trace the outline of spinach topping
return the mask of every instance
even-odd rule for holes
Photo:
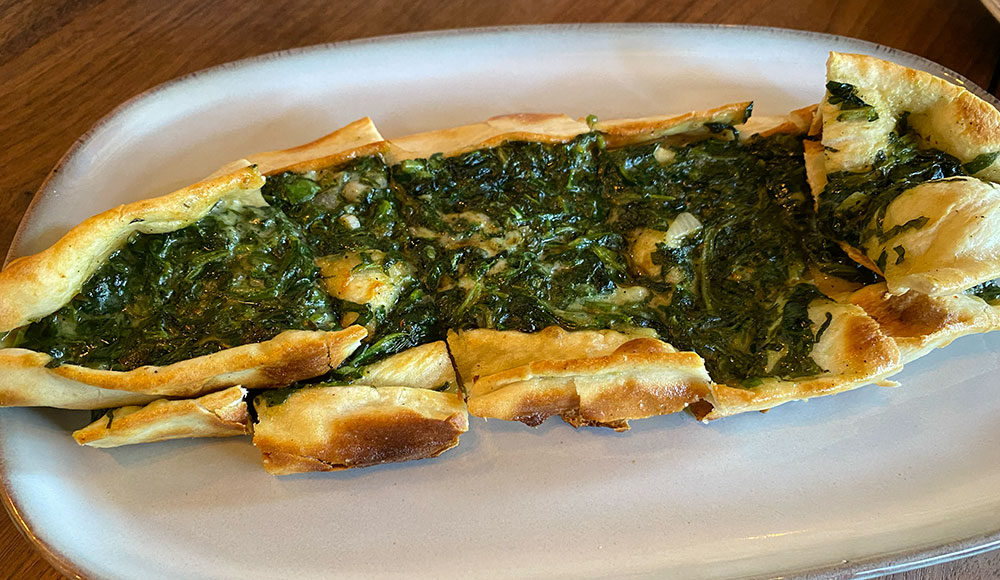
[[[402,218],[403,203],[397,189],[389,186],[389,169],[379,156],[358,158],[340,167],[302,174],[287,172],[269,178],[262,190],[265,201],[284,211],[302,230],[318,257],[349,251],[360,251],[361,263],[354,269],[377,268],[386,269],[397,263],[411,265],[413,261],[408,230]],[[332,298],[338,313],[354,315],[350,323],[369,327],[370,337],[332,375],[345,379],[355,378],[361,367],[411,347],[445,338],[446,328],[439,323],[437,308],[419,280],[407,280],[394,304],[379,308]],[[379,264],[371,264],[368,250],[377,250],[385,255]]]
[[[168,234],[137,236],[112,257],[67,307],[27,328],[24,345],[53,355],[53,360],[116,369],[172,362],[271,337],[288,328],[325,329],[356,323],[370,328],[369,340],[338,369],[300,384],[345,383],[360,376],[362,367],[411,347],[444,338],[447,329],[486,328],[533,332],[554,324],[569,329],[651,329],[679,348],[700,353],[715,380],[751,387],[766,377],[794,378],[822,373],[809,354],[831,318],[815,333],[807,310],[813,302],[827,300],[808,279],[810,266],[851,280],[869,277],[819,231],[805,179],[801,139],[781,135],[741,142],[732,126],[712,126],[710,137],[693,143],[668,140],[608,150],[600,133],[589,133],[563,144],[513,142],[448,158],[437,155],[388,167],[379,156],[361,158],[334,169],[270,177],[261,192],[271,207],[234,209],[220,207],[192,226]],[[402,265],[407,273],[388,303],[359,304],[323,293],[314,258],[354,252],[360,258],[355,270]],[[666,232],[683,220],[683,233],[653,245],[648,258],[660,274],[638,268],[633,253],[638,230]],[[281,390],[260,395],[277,405],[291,391]]]
[[[841,112],[838,116],[837,121],[858,121],[862,120],[870,122],[877,120],[879,116],[873,107],[861,99],[857,94],[857,88],[850,84],[831,81],[826,84],[827,90],[830,94],[828,101],[831,105],[839,105]]]
[[[704,358],[713,380],[753,387],[764,376],[791,378],[822,373],[809,355],[815,340],[807,310],[811,301],[825,297],[805,279],[810,253],[796,242],[804,225],[798,217],[809,212],[810,202],[803,166],[801,140],[786,136],[776,136],[744,144],[737,140],[707,140],[674,149],[666,165],[657,159],[657,145],[641,145],[605,152],[607,195],[617,207],[615,227],[623,233],[642,226],[668,231],[670,222],[683,212],[692,213],[703,226],[678,243],[660,244],[652,260],[668,272],[662,279],[642,281],[658,294],[658,318],[652,325],[665,339],[679,349],[695,351]]]
[[[1000,305],[1000,279],[994,279],[982,283],[966,290],[965,293],[979,297],[992,306]]]
[[[921,148],[919,135],[909,129],[905,114],[890,135],[887,148],[879,153],[869,169],[856,172],[843,171],[828,174],[828,183],[821,196],[818,211],[821,231],[830,238],[847,242],[851,246],[860,248],[873,239],[883,243],[908,229],[919,229],[928,222],[925,216],[885,230],[883,224],[887,207],[904,191],[924,182],[968,175],[959,160],[939,150]]]
[[[406,201],[406,219],[411,228],[413,253],[446,328],[484,328],[535,331],[554,324],[571,329],[633,327],[646,324],[651,313],[643,306],[640,290],[628,296],[629,278],[623,256],[627,241],[608,226],[609,209],[599,180],[597,154],[604,140],[592,132],[565,144],[514,142],[449,158],[438,155],[426,159],[406,161],[393,169],[393,181]]]
[[[346,250],[371,249],[382,251],[399,260],[406,241],[405,227],[400,218],[399,203],[389,186],[388,169],[380,157],[371,156],[353,160],[342,167],[301,174],[288,172],[268,177],[261,193],[268,203],[284,212],[290,220],[297,224],[310,244],[316,256],[324,256]]]
[[[330,298],[317,286],[312,254],[296,227],[281,212],[269,207],[230,208],[220,204],[202,219],[185,228],[165,234],[137,235],[109,258],[65,307],[27,327],[20,346],[52,355],[52,365],[70,363],[111,370],[128,370],[145,365],[164,365],[244,344],[268,340],[286,329],[338,329]]]

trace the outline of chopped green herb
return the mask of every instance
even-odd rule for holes
[[[265,341],[287,329],[326,330],[339,328],[331,300],[318,286],[313,256],[300,231],[281,212],[269,207],[229,208],[221,205],[193,225],[167,234],[137,235],[108,259],[68,304],[56,312],[28,326],[21,346],[52,355],[52,365],[70,363],[111,370],[128,370],[147,365],[164,365],[244,344]]]

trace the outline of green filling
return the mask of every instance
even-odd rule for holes
[[[939,150],[919,148],[919,135],[908,128],[905,114],[889,137],[888,147],[880,153],[869,169],[857,172],[839,172],[828,174],[828,182],[820,198],[818,214],[822,232],[830,238],[844,241],[853,247],[862,248],[871,239],[883,243],[908,229],[919,229],[927,222],[927,218],[918,218],[885,230],[883,224],[887,207],[903,192],[924,182],[968,175],[959,160]]]
[[[873,107],[861,99],[857,94],[857,88],[850,84],[831,81],[825,85],[830,95],[828,102],[832,105],[839,105],[841,112],[838,116],[837,121],[864,121],[871,122],[877,120],[879,116]]]
[[[977,296],[993,306],[1000,305],[1000,279],[988,280],[965,291],[966,294]]]
[[[19,346],[52,355],[52,364],[73,363],[107,370],[128,370],[145,365],[164,365],[245,344],[268,340],[286,329],[334,329],[338,327],[330,298],[317,286],[312,254],[296,227],[279,211],[269,207],[230,209],[220,205],[194,225],[166,234],[136,235],[101,267],[65,307],[27,327]]]
[[[993,152],[983,153],[964,165],[963,168],[965,172],[971,175],[983,170],[992,165],[1000,155],[1000,151],[995,151]]]
[[[265,200],[271,205],[281,210],[299,227],[311,246],[316,256],[324,256],[346,250],[375,249],[401,260],[407,236],[405,227],[400,216],[400,204],[389,186],[388,169],[379,157],[363,157],[336,169],[321,170],[304,175],[288,172],[268,178],[261,192]]]
[[[608,196],[616,206],[616,228],[623,233],[638,227],[652,227],[665,231],[680,212],[692,213],[703,226],[672,248],[661,244],[652,260],[681,280],[673,284],[662,281],[642,281],[669,302],[657,308],[659,316],[653,325],[665,340],[681,350],[693,350],[705,359],[710,375],[717,381],[752,386],[768,375],[790,378],[822,373],[809,354],[815,341],[807,311],[809,303],[823,297],[813,285],[803,280],[813,250],[796,243],[813,221],[798,219],[810,211],[810,198],[805,180],[801,141],[784,135],[745,143],[733,140],[707,140],[676,149],[670,163],[661,165],[655,157],[656,145],[634,146],[606,153]]]
[[[623,328],[643,325],[651,313],[639,303],[614,299],[616,290],[631,285],[624,256],[626,240],[608,224],[610,207],[604,198],[598,168],[599,135],[587,134],[567,144],[511,143],[446,159],[440,156],[406,162],[395,168],[392,176],[407,204],[407,219],[411,226],[413,254],[437,305],[445,327],[535,331],[554,324],[570,329],[593,328]]]
[[[866,281],[869,276],[818,231],[805,181],[801,140],[783,135],[740,143],[731,127],[716,127],[712,138],[693,143],[661,143],[607,150],[600,134],[588,133],[566,144],[510,143],[449,158],[438,155],[388,168],[379,157],[360,158],[334,170],[272,176],[261,192],[272,207],[216,210],[192,226],[169,234],[138,236],[113,255],[66,308],[26,328],[21,345],[52,354],[55,365],[65,362],[114,369],[169,363],[268,338],[287,328],[333,329],[346,313],[372,330],[370,338],[339,369],[311,381],[343,383],[359,376],[361,367],[416,345],[445,338],[446,329],[483,328],[535,331],[554,324],[570,329],[650,328],[678,348],[700,353],[715,380],[751,387],[769,376],[792,378],[822,373],[809,355],[816,340],[807,308],[814,300],[827,300],[808,280],[809,265],[846,279]],[[383,267],[402,261],[417,276],[405,282],[395,303],[379,308],[329,298],[318,286],[313,257],[365,249],[383,252],[382,264],[361,263],[358,268]],[[682,212],[694,216],[701,225],[675,244],[658,244],[651,259],[663,270],[657,278],[638,273],[629,262],[630,241],[639,227],[666,231]]]
[[[376,267],[386,268],[397,262],[413,265],[414,260],[407,226],[402,217],[405,207],[397,188],[390,187],[390,171],[381,158],[374,156],[357,159],[343,166],[302,175],[288,172],[268,178],[261,192],[266,201],[285,212],[303,231],[319,257],[346,251],[377,250],[385,254],[381,265],[361,263],[357,268]],[[333,299],[339,313],[355,313],[358,317],[351,323],[368,326],[373,331],[365,343],[332,374],[344,380],[356,378],[360,367],[415,346],[445,338],[446,327],[440,325],[437,308],[420,280],[406,282],[397,301],[387,309]]]

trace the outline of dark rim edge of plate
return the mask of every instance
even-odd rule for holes
[[[692,23],[579,23],[460,28],[385,35],[299,47],[266,53],[201,69],[166,81],[139,93],[116,106],[73,142],[45,178],[26,209],[12,239],[3,263],[4,268],[14,257],[16,248],[21,245],[26,223],[31,220],[40,199],[47,194],[61,170],[91,138],[96,133],[118,116],[139,105],[151,96],[199,77],[283,58],[351,47],[434,38],[496,34],[513,34],[529,31],[556,32],[660,29],[664,31],[694,29],[740,32],[831,41],[855,47],[891,61],[924,70],[963,87],[1000,110],[1000,101],[964,76],[927,58],[899,49],[857,38],[827,33],[767,26]],[[808,580],[832,577],[862,579],[940,564],[1000,548],[1000,528],[994,531],[949,542],[873,556],[859,560],[796,570],[781,577]],[[0,444],[0,500],[21,534],[60,572],[73,578],[85,579],[85,571],[64,554],[51,546],[36,533],[12,496],[7,459]],[[774,574],[766,574],[757,578],[772,578]],[[5,436],[0,429],[0,441]]]

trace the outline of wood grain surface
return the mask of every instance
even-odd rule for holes
[[[166,80],[217,64],[281,49],[396,33],[481,26],[577,22],[694,22],[774,26],[840,34],[876,42],[924,56],[956,71],[995,94],[1000,63],[1000,25],[977,0],[933,1],[846,0],[842,1],[777,0],[720,1],[708,0],[624,0],[620,1],[572,0],[424,0],[300,1],[274,0],[269,2],[184,0],[162,1],[84,0],[0,1],[0,256],[5,254],[17,226],[35,191],[62,155],[87,129],[125,100]],[[61,577],[7,519],[0,518],[0,578],[57,578]],[[887,577],[896,580],[971,578],[1000,578],[1000,551]]]

